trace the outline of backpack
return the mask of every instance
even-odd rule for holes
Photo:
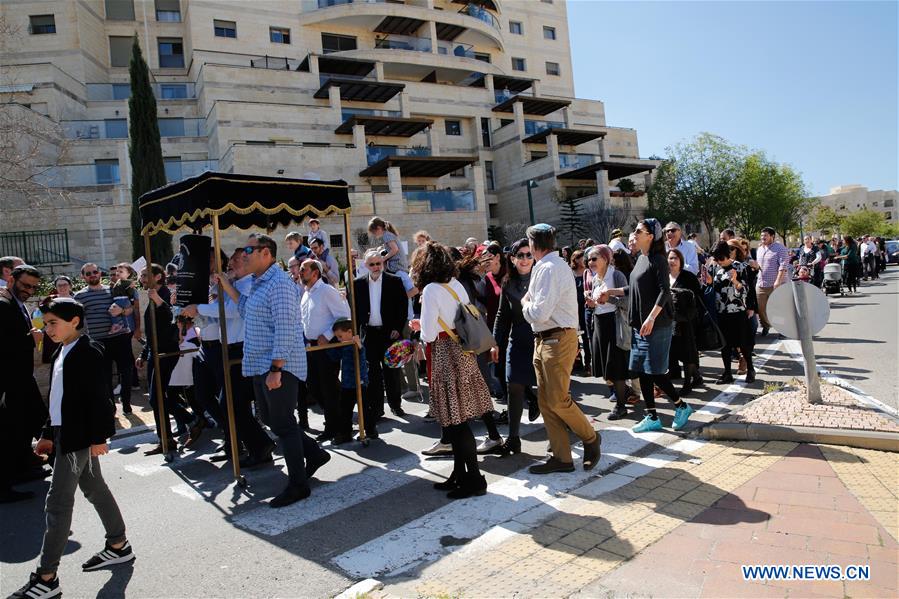
[[[455,332],[438,316],[438,322],[448,336],[460,345],[463,351],[478,354],[485,352],[497,345],[495,340],[485,321],[479,309],[471,303],[463,304],[454,290],[447,284],[441,284],[453,297],[459,304],[458,310],[454,320]]]

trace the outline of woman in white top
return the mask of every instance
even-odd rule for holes
[[[616,340],[616,315],[617,303],[610,301],[599,303],[599,298],[611,289],[625,289],[628,284],[626,277],[612,265],[612,251],[608,245],[601,244],[588,250],[587,259],[591,270],[595,273],[592,281],[591,300],[593,307],[593,332],[591,342],[593,359],[591,372],[594,376],[610,382],[610,392],[614,392],[616,403],[615,409],[609,416],[609,420],[619,420],[627,415],[626,401],[630,394],[627,388],[626,380],[632,376],[628,368],[629,352],[620,348]],[[620,296],[613,301],[627,301],[627,296]]]
[[[428,344],[429,388],[430,411],[449,435],[454,457],[454,471],[447,481],[435,484],[435,489],[450,491],[448,497],[453,499],[486,494],[487,483],[478,468],[475,438],[467,422],[473,418],[478,418],[492,408],[489,390],[472,354],[463,352],[458,342],[453,339],[455,332],[452,328],[460,303],[469,303],[467,291],[455,277],[458,271],[447,248],[430,240],[416,254],[411,274],[416,286],[422,290],[420,320],[411,320],[410,325],[413,330],[421,332],[421,339]]]

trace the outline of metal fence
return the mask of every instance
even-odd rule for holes
[[[11,255],[21,257],[26,264],[35,265],[60,264],[70,262],[67,229],[56,229],[54,230],[11,232],[0,233],[0,255],[5,256]]]

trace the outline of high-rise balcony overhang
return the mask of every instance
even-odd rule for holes
[[[334,130],[336,134],[352,134],[354,125],[363,125],[366,135],[379,136],[410,137],[424,130],[433,125],[434,121],[429,119],[415,118],[407,118],[396,116],[386,116],[353,114]]]
[[[622,160],[602,160],[577,169],[559,174],[557,178],[561,180],[595,180],[597,171],[606,170],[610,181],[653,170],[659,165],[660,161],[644,159],[626,159]]]
[[[566,145],[575,146],[604,137],[607,133],[603,131],[594,131],[575,129],[548,127],[529,136],[521,140],[525,143],[543,144],[547,143],[547,137],[551,135],[555,135],[559,145]]]
[[[382,82],[371,79],[347,78],[336,76],[322,75],[323,82],[321,88],[312,96],[317,99],[328,99],[330,87],[340,87],[340,98],[345,101],[352,101],[382,103],[386,103],[403,90],[405,86],[403,84]]]
[[[515,104],[519,102],[523,104],[523,114],[540,115],[545,116],[570,105],[572,101],[561,99],[520,95],[516,95],[506,99],[492,108],[493,112],[513,113]]]
[[[461,157],[457,156],[412,156],[390,155],[374,163],[358,174],[363,177],[380,177],[387,176],[387,169],[394,167],[399,168],[402,177],[415,177],[438,178],[477,162],[478,156]]]

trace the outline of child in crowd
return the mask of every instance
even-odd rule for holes
[[[204,409],[194,394],[193,362],[198,356],[198,349],[200,345],[200,339],[192,318],[180,314],[176,319],[179,333],[179,350],[184,351],[194,350],[180,356],[171,375],[168,388],[168,395],[184,407],[185,403],[189,406],[195,418],[193,422],[208,426],[212,425],[204,414]],[[178,429],[175,436],[182,436],[188,432],[191,422],[177,421]],[[189,438],[184,447],[190,447],[197,439]]]
[[[46,525],[38,569],[31,575],[27,584],[12,594],[13,598],[40,599],[59,595],[61,591],[57,571],[69,538],[73,513],[75,490],[79,487],[97,512],[106,532],[106,547],[83,564],[82,571],[91,571],[110,565],[128,562],[135,558],[125,534],[125,525],[119,508],[102,475],[98,457],[108,453],[107,441],[115,434],[115,407],[102,378],[96,375],[104,369],[103,351],[101,346],[82,333],[85,313],[82,305],[71,298],[58,298],[45,307],[43,332],[61,346],[53,355],[49,395],[49,418],[34,451],[40,455],[55,454],[55,465],[46,500]]]
[[[322,243],[327,251],[330,249],[329,235],[320,228],[320,221],[313,217],[309,222],[309,234],[306,241],[310,244],[313,239],[319,239]]]
[[[313,257],[311,250],[305,243],[302,235],[296,231],[292,231],[285,236],[285,245],[289,251],[293,252],[295,258],[301,263],[306,259]]]
[[[332,361],[341,363],[341,384],[340,421],[338,426],[337,435],[332,442],[335,445],[347,442],[352,439],[352,415],[357,402],[356,391],[355,365],[353,355],[353,345],[349,345],[327,350]],[[373,408],[374,404],[368,396],[367,390],[368,380],[368,371],[365,350],[358,335],[353,335],[352,320],[345,318],[340,318],[333,324],[333,332],[338,342],[355,342],[359,352],[360,380],[362,387],[363,409],[363,421],[366,437],[375,439],[379,436],[376,427],[376,417]]]
[[[109,332],[110,336],[125,333],[132,333],[135,329],[134,304],[138,297],[138,293],[134,286],[131,267],[125,263],[115,266],[116,279],[110,289],[114,305],[120,307],[121,311],[116,310],[110,306],[112,325]],[[116,314],[112,315],[113,310]]]

